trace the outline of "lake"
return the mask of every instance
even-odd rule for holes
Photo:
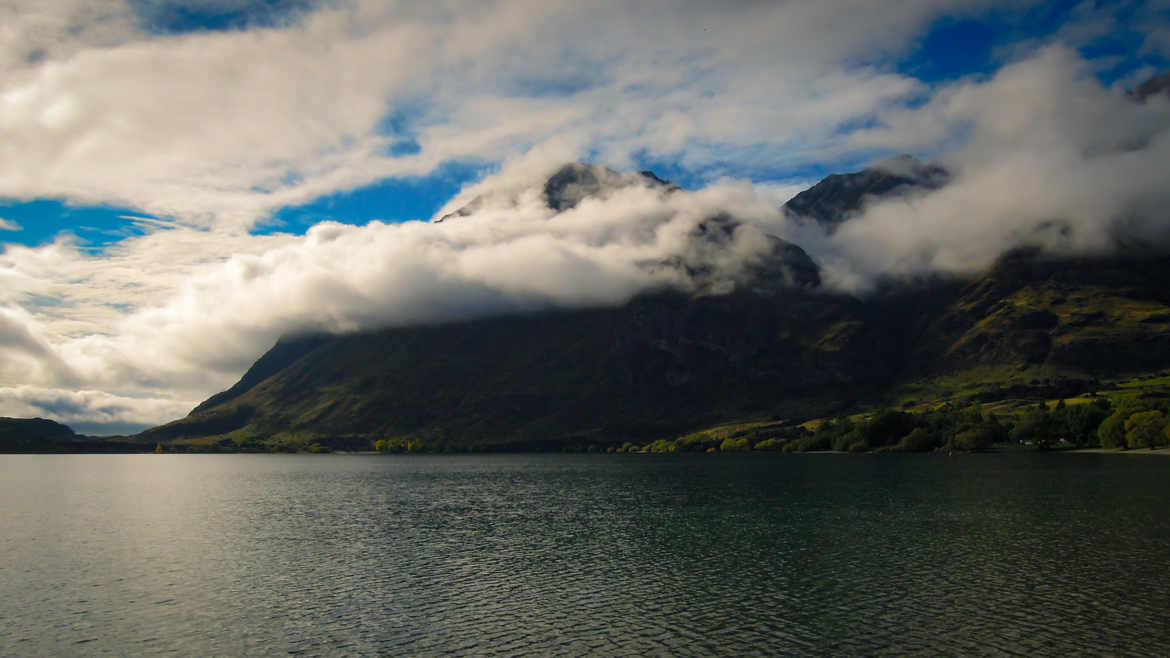
[[[0,655],[120,654],[246,655],[438,654],[632,655],[1117,654],[1170,655],[1170,458],[1084,454],[892,455],[495,455],[491,456],[261,455],[0,455]]]

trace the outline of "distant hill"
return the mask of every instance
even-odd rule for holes
[[[0,451],[7,452],[47,451],[66,450],[80,438],[67,426],[50,420],[39,418],[26,419],[2,417],[0,421]]]
[[[0,417],[0,453],[81,453],[104,452],[142,452],[153,448],[154,444],[149,445],[124,437],[93,437],[77,434],[68,426],[51,420],[40,418],[16,418]]]

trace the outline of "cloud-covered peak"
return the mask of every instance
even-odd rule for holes
[[[818,223],[829,233],[835,232],[840,224],[861,215],[867,202],[909,194],[919,194],[942,187],[950,179],[950,174],[941,165],[924,163],[914,156],[903,154],[877,163],[861,171],[843,174],[833,174],[792,198],[784,206],[785,214],[798,220],[808,218]]]
[[[1128,92],[1129,96],[1140,102],[1145,102],[1148,98],[1160,95],[1166,96],[1170,96],[1170,71],[1155,76]]]
[[[670,191],[677,188],[649,171],[643,171],[635,174],[623,175],[607,167],[581,163],[571,163],[563,166],[550,176],[544,185],[544,197],[550,208],[558,212],[572,208],[589,196],[603,198],[617,190],[634,185],[638,185]]]
[[[493,177],[464,191],[442,209],[435,223],[488,211],[513,211],[528,199],[538,196],[552,213],[558,213],[575,208],[584,199],[606,200],[615,193],[630,187],[640,187],[669,192],[679,189],[648,170],[625,175],[605,165],[576,162],[570,162],[535,176],[530,180],[511,177],[504,179]],[[457,205],[455,210],[446,209]]]

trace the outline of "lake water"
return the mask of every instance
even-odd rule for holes
[[[459,654],[767,655],[792,654],[1170,655],[1170,458],[1069,454],[944,456],[708,455],[293,456],[289,455],[0,455],[0,655]]]

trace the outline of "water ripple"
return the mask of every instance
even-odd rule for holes
[[[801,655],[1168,655],[1170,594],[1163,585],[1170,559],[1170,527],[1162,502],[1170,498],[1160,461],[1099,456],[970,458],[757,456],[708,458],[615,456],[365,457],[84,455],[0,456],[0,654],[239,655]]]

